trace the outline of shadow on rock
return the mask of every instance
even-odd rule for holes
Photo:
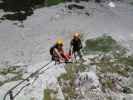
[[[20,21],[26,20],[28,16],[32,15],[33,13],[33,11],[31,11],[27,13],[25,12],[18,12],[11,14],[6,14],[1,17],[1,20],[7,20],[5,19],[15,21],[17,20]]]

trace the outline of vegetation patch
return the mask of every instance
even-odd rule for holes
[[[0,73],[1,77],[5,78],[4,80],[0,80],[0,86],[1,86],[7,83],[14,81],[22,80],[23,78],[23,70],[18,68],[20,68],[20,66],[9,66],[11,67],[7,68],[0,69]],[[12,75],[14,76],[8,76],[8,74]],[[6,78],[5,77],[6,75]],[[8,79],[8,77],[9,77],[9,78]]]
[[[56,5],[60,3],[64,2],[64,0],[48,0],[48,6]]]
[[[20,80],[24,79],[22,77],[22,75],[17,75],[9,79],[7,79],[4,81],[0,81],[0,87],[5,84],[11,82]]]
[[[125,93],[132,93],[128,85],[126,88],[123,88],[123,86],[120,87],[124,90],[121,90],[117,89],[116,83],[117,84],[121,83],[119,79],[119,76],[127,78],[132,74],[130,74],[133,70],[133,55],[131,55],[127,56],[128,51],[129,52],[126,48],[122,47],[119,43],[110,36],[103,35],[103,36],[95,38],[96,39],[88,39],[86,42],[86,46],[83,48],[84,54],[94,54],[92,53],[98,54],[98,56],[94,58],[91,62],[95,65],[97,66],[97,74],[100,78],[100,82],[102,85],[103,92],[107,91],[106,90],[106,89],[110,89],[112,91],[117,91]],[[103,77],[100,76],[103,75]]]
[[[108,99],[106,100],[112,100],[112,97],[110,96],[106,98]]]
[[[86,45],[83,49],[83,50],[85,54],[89,54],[91,52],[105,52],[106,53],[111,51],[115,49],[118,49],[120,47],[114,39],[110,36],[103,35],[103,36],[95,38],[96,39],[88,39],[85,43]]]
[[[11,66],[7,68],[4,68],[0,69],[0,75],[7,75],[8,73],[17,74],[22,74],[22,70],[16,70],[18,69],[22,66]]]
[[[105,88],[113,89],[114,88],[113,85],[113,81],[109,79],[107,80],[106,80],[104,84]]]
[[[58,76],[58,80],[62,79],[65,80],[73,80],[75,78],[75,74],[80,71],[80,72],[84,72],[87,68],[87,66],[83,64],[78,64],[80,65],[74,64],[67,64],[65,67],[65,68],[67,72],[67,73],[62,74],[59,78]]]
[[[128,50],[123,47],[116,41],[110,36],[103,35],[103,36],[94,39],[90,39],[86,41],[86,46],[83,48],[84,54],[88,55],[91,54],[91,55],[94,53],[98,55],[96,57],[94,54],[94,58],[91,58],[90,60],[90,64],[87,64],[90,66],[95,64],[97,69],[96,72],[99,77],[99,81],[101,85],[102,92],[105,93],[107,100],[112,100],[112,98],[111,96],[107,96],[106,93],[108,93],[108,91],[117,92],[121,93],[128,94],[132,93],[132,90],[129,85],[125,87],[124,84],[122,84],[125,80],[126,79],[130,77],[133,70],[133,55],[127,56]],[[83,64],[79,64],[73,63],[75,64],[68,64],[65,66],[66,72],[67,73],[62,74],[58,79],[60,85],[65,98],[65,100],[72,100],[78,98],[79,94],[78,94],[76,89],[74,88],[77,88],[75,84],[75,81],[77,77],[77,73],[80,72],[84,72],[89,70],[89,67]]]
[[[44,95],[43,100],[57,100],[57,95],[56,97],[57,92],[51,89],[45,89],[44,91]]]
[[[77,97],[76,90],[75,91],[76,88],[75,83],[76,75],[80,70],[80,72],[84,72],[87,68],[87,66],[82,64],[76,65],[78,64],[68,64],[65,66],[66,72],[67,73],[62,74],[59,78],[58,76],[58,80],[62,88],[62,91],[64,95],[65,99],[66,100],[71,100]]]
[[[132,5],[133,5],[133,1],[129,3],[131,4]]]
[[[100,53],[98,57],[94,59],[94,64],[97,65],[98,68],[101,73],[116,73],[123,76],[127,76],[129,75],[129,71],[132,71],[133,70],[131,66],[133,66],[133,56],[126,56],[127,52],[127,49],[126,49],[119,44],[118,44],[116,40],[114,40],[111,36],[103,35],[103,36],[95,38],[96,39],[88,39],[86,42],[86,46],[83,48],[84,54],[89,54],[94,52],[97,53],[99,52]]]
[[[133,67],[133,56],[129,56],[127,57],[120,57],[119,62],[120,62],[126,65]]]
[[[111,62],[108,60],[100,60],[99,63],[96,63],[97,67],[100,67],[98,68],[101,73],[116,73],[123,76],[127,77],[129,74],[128,72],[129,70],[127,66],[129,65],[126,66],[122,64],[118,63],[120,62],[114,61],[116,62]]]
[[[75,86],[74,82],[76,78],[75,74],[76,72],[76,65],[74,64],[70,64],[66,65],[65,69],[66,67],[66,73],[62,74],[58,79],[58,80],[61,86],[62,83],[65,83],[63,85],[65,86],[62,86],[62,91],[64,95],[65,99],[66,100],[72,99],[76,96],[75,91]],[[67,85],[64,85],[65,84]]]

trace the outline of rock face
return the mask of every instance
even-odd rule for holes
[[[0,33],[5,33],[0,35],[0,58],[1,64],[5,65],[9,65],[13,63],[20,62],[31,64],[31,66],[28,66],[28,73],[24,72],[24,77],[35,71],[38,68],[44,64],[39,64],[38,63],[50,60],[49,53],[49,48],[57,37],[55,36],[63,37],[65,41],[65,46],[69,43],[71,35],[72,32],[79,31],[84,33],[85,38],[91,38],[105,34],[109,35],[109,37],[103,39],[103,38],[98,39],[97,43],[96,39],[90,39],[86,42],[89,44],[84,51],[87,61],[82,64],[70,64],[61,66],[57,66],[51,65],[52,68],[38,78],[35,77],[29,81],[33,85],[26,87],[16,99],[17,100],[27,100],[34,99],[39,100],[43,98],[44,89],[47,89],[46,92],[53,89],[52,93],[52,97],[56,96],[65,96],[61,99],[72,100],[98,100],[100,97],[100,100],[120,100],[125,99],[130,100],[132,97],[132,61],[133,57],[122,49],[122,52],[118,51],[119,47],[117,48],[118,45],[115,45],[116,41],[112,41],[111,36],[122,43],[124,42],[128,48],[129,47],[132,47],[132,18],[132,7],[125,4],[118,3],[116,8],[111,8],[106,5],[102,6],[98,5],[94,3],[87,3],[83,2],[85,5],[85,9],[71,10],[65,9],[63,4],[56,6],[48,8],[44,8],[36,10],[34,15],[30,17],[23,23],[25,27],[21,28],[16,26],[14,22],[8,21],[2,22],[0,25]],[[17,81],[13,79],[16,82],[8,82],[0,87],[0,98],[2,98],[4,94],[8,89],[17,84],[18,80]],[[86,10],[90,13],[90,16],[87,16],[82,12]],[[6,75],[10,78],[15,77],[12,73]],[[4,82],[6,78],[3,78],[3,75],[0,75],[0,79]],[[18,69],[14,72],[19,72],[20,70]],[[129,46],[128,41],[129,40],[131,45]],[[52,83],[47,81],[52,81],[50,80],[54,80]],[[58,85],[55,90],[55,85]],[[57,91],[59,87],[59,94]],[[49,100],[48,98],[44,100]],[[37,64],[35,67],[34,64]]]
[[[91,71],[87,72],[85,72],[79,73],[78,81],[79,79],[80,81],[79,85],[80,84],[84,84],[87,83],[88,86],[90,86],[90,88],[95,88],[100,86],[98,77],[97,76],[95,72]],[[90,83],[90,84],[89,85],[89,83]]]
[[[19,66],[12,66],[5,68],[0,68],[0,86],[2,86],[10,82],[14,81],[18,81],[23,79],[23,76],[26,72],[26,68],[25,67],[27,66],[21,66],[17,65]]]
[[[62,88],[62,91],[66,99],[67,98],[77,100],[109,100],[132,100],[133,90],[132,81],[128,81],[133,79],[131,70],[133,70],[132,65],[133,65],[132,60],[133,60],[131,56],[131,55],[127,57],[126,53],[127,53],[126,49],[117,44],[117,42],[111,38],[108,38],[105,36],[104,35],[102,39],[101,37],[94,39],[93,43],[91,40],[87,40],[85,50],[88,45],[89,45],[88,51],[89,49],[93,49],[93,54],[90,50],[89,52],[91,55],[86,54],[86,62],[82,64],[76,65],[67,65],[66,67],[67,73],[59,77],[59,82]],[[107,45],[101,42],[103,42],[103,40],[109,45],[107,46],[111,46],[111,43],[116,46],[112,46],[107,52],[106,50],[104,51],[105,48],[101,48],[104,44],[104,46]],[[92,45],[90,45],[91,42],[94,46],[94,42],[95,40],[96,45],[100,43],[102,43],[102,44],[99,46],[101,47],[95,46],[96,50]],[[72,88],[72,91],[71,89],[69,90],[66,89],[68,88]],[[70,97],[70,90],[71,92],[72,93]],[[117,51],[115,51],[115,50],[117,46]],[[123,59],[124,62],[120,61]],[[96,53],[93,55],[94,51]]]

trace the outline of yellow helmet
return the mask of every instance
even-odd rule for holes
[[[56,42],[57,45],[63,45],[64,43],[62,39],[58,39]]]
[[[80,35],[80,32],[75,32],[74,35],[74,37],[78,37],[79,39]]]

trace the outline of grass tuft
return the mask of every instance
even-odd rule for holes
[[[57,92],[51,89],[48,89],[48,88],[44,90],[44,95],[43,100],[57,100],[56,94]]]
[[[48,0],[48,6],[56,5],[60,3],[64,2],[64,0]]]
[[[86,70],[87,66],[82,64],[76,65],[78,64],[68,64],[65,66],[66,72],[67,73],[62,74],[59,78],[58,76],[58,80],[60,84],[62,87],[62,91],[64,95],[65,99],[66,100],[71,100],[77,97],[76,91],[75,88],[76,90],[75,81],[77,72],[80,72],[78,71],[82,72]]]
[[[12,74],[15,76],[9,79],[7,79],[3,81],[0,80],[0,86],[1,86],[7,83],[14,81],[22,80],[23,78],[23,71],[21,70],[16,70],[22,66],[9,66],[11,67],[7,68],[0,69],[0,75],[5,76],[8,74]]]
[[[103,36],[95,38],[96,39],[88,39],[85,43],[86,45],[83,49],[84,53],[87,54],[91,52],[105,52],[106,53],[118,48],[119,46],[115,40],[110,36],[103,35]]]

